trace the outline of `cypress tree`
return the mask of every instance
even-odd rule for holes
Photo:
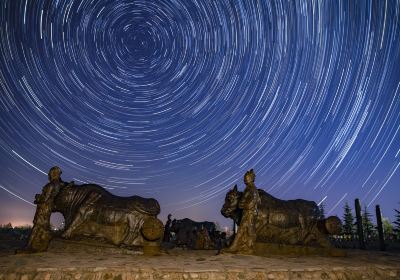
[[[364,206],[364,210],[362,216],[363,229],[364,229],[366,240],[373,235],[374,227],[371,217],[372,217],[372,214],[369,213],[366,206]]]
[[[384,235],[385,239],[390,239],[390,237],[393,233],[393,226],[388,218],[384,217],[382,219]]]
[[[325,207],[324,203],[322,203],[318,206],[318,210],[317,215],[319,220],[325,219]]]
[[[354,218],[352,212],[352,210],[346,200],[344,208],[343,222],[344,222],[342,229],[343,233],[344,234],[353,236],[354,232]]]

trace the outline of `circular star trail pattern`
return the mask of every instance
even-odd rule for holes
[[[65,180],[99,183],[117,195],[140,195],[159,199],[163,218],[170,212],[176,217],[225,222],[219,213],[226,191],[236,183],[243,189],[243,173],[253,167],[256,173],[256,185],[283,199],[302,198],[325,203],[327,213],[341,215],[342,204],[357,197],[369,208],[380,202],[389,217],[399,197],[400,39],[400,1],[393,1],[211,1],[205,0],[131,1],[51,1],[5,0],[0,2],[0,104],[1,222],[8,219],[30,221],[34,211],[28,203],[47,181],[46,174],[51,165],[60,165]]]

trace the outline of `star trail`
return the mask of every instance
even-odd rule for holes
[[[327,213],[341,216],[344,203],[358,198],[373,211],[375,204],[380,204],[384,215],[391,218],[400,201],[400,146],[400,1],[318,1],[144,0],[98,1],[88,0],[1,0],[0,5],[0,223],[31,223],[35,211],[31,203],[47,181],[47,172],[54,164],[61,167],[64,181],[99,183],[118,196],[138,195],[157,198],[161,206],[161,220],[171,213],[173,217],[215,221],[230,225],[219,213],[226,193],[236,182],[243,190],[243,176],[247,169],[255,168],[257,186],[282,199],[303,198],[325,204]]]

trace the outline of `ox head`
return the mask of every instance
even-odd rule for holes
[[[221,210],[221,213],[224,217],[233,219],[238,225],[240,222],[242,210],[238,208],[239,203],[242,193],[238,191],[237,186],[236,184],[233,189],[229,190],[225,198],[225,202]]]

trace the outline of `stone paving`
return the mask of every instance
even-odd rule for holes
[[[170,250],[159,256],[149,257],[134,251],[106,246],[89,246],[78,243],[71,246],[59,241],[52,243],[48,252],[30,255],[15,255],[10,251],[0,251],[0,279],[20,279],[24,280],[43,279],[49,280],[54,279],[110,279],[119,280],[142,279],[222,279],[381,279],[400,279],[400,254],[387,252],[350,250],[347,257],[320,257],[316,256],[296,257],[286,257],[282,256],[270,257],[235,255],[228,254],[216,255],[214,250],[202,251],[196,251],[177,249]]]

